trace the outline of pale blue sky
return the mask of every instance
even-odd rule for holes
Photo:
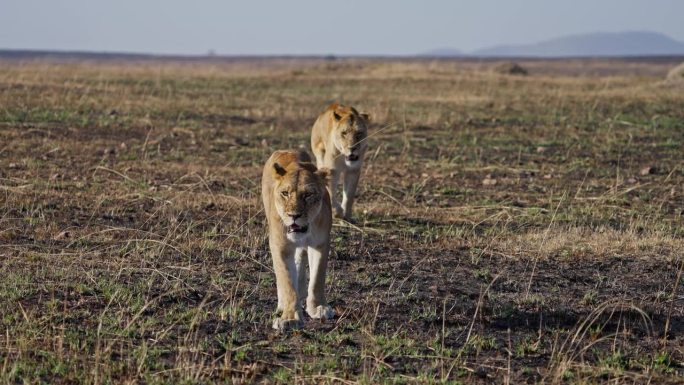
[[[585,32],[652,31],[663,33],[684,42],[684,0],[446,0],[390,0],[306,1],[154,0],[0,0],[0,48],[162,53],[167,54],[206,54],[211,48],[218,54],[386,54],[406,55],[447,47],[468,51],[493,45],[531,43],[554,37]]]

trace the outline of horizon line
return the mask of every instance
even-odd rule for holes
[[[0,48],[0,59],[23,59],[27,58],[36,59],[53,57],[57,58],[106,59],[139,59],[196,60],[249,59],[318,59],[332,61],[339,59],[448,59],[455,60],[459,59],[510,60],[551,60],[574,59],[651,59],[684,58],[684,54],[673,53],[669,54],[587,55],[551,56],[521,55],[481,55],[464,53],[452,55],[444,55],[424,53],[412,54],[282,54],[275,53],[263,54],[220,54],[216,53],[194,54],[161,53],[126,51],[84,50],[39,49]]]

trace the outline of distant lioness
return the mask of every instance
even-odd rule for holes
[[[327,169],[318,169],[311,162],[309,155],[304,152],[284,151],[275,151],[264,165],[262,177],[262,197],[269,228],[269,244],[276,276],[278,308],[283,313],[273,321],[273,328],[280,330],[300,328],[303,324],[301,305],[305,299],[307,313],[314,319],[329,319],[335,316],[334,310],[326,303],[324,287],[330,243],[330,231],[332,222],[330,200],[326,187],[330,173]],[[310,269],[310,277],[307,294],[305,283],[307,256]]]
[[[332,175],[330,179],[329,192],[333,209],[336,217],[351,220],[352,214],[352,208],[357,188],[364,155],[366,150],[367,124],[370,115],[361,113],[352,107],[348,107],[335,103],[327,108],[317,119],[312,128],[311,144],[316,160],[317,166],[332,169]],[[342,204],[337,203],[336,194],[337,184],[342,174],[344,174]]]

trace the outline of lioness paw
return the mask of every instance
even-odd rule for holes
[[[321,306],[316,307],[312,309],[307,309],[307,312],[311,318],[316,319],[328,320],[335,317],[335,311],[329,306]]]
[[[352,224],[355,224],[356,222],[352,217],[352,213],[350,212],[344,212],[343,215],[342,219],[343,219],[348,222]]]
[[[296,319],[287,319],[287,320],[280,318],[276,318],[273,322],[273,329],[277,330],[281,332],[285,332],[291,330],[295,330],[303,328],[303,321]]]
[[[339,205],[335,205],[333,209],[334,211],[334,217],[340,219],[344,218],[344,212],[341,206]]]

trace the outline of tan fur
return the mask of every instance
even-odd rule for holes
[[[326,188],[330,171],[326,169],[316,169],[306,152],[282,151],[275,151],[264,165],[262,177],[262,197],[269,230],[269,243],[276,279],[278,298],[278,310],[282,311],[281,316],[274,320],[273,327],[280,330],[302,327],[301,303],[305,301],[307,313],[313,318],[326,319],[334,317],[334,311],[327,304],[325,298],[325,278],[330,245],[331,215],[330,199]],[[310,268],[310,279],[307,292],[305,285],[307,261]],[[296,232],[306,226],[307,232]]]
[[[317,166],[332,169],[332,175],[328,186],[332,207],[335,211],[335,216],[351,220],[352,209],[367,143],[367,124],[370,117],[366,114],[362,114],[352,107],[348,107],[333,103],[317,119],[312,128],[311,144]],[[336,194],[337,184],[343,174],[343,195],[342,204],[337,203]],[[355,161],[351,160],[350,156],[359,158]]]

